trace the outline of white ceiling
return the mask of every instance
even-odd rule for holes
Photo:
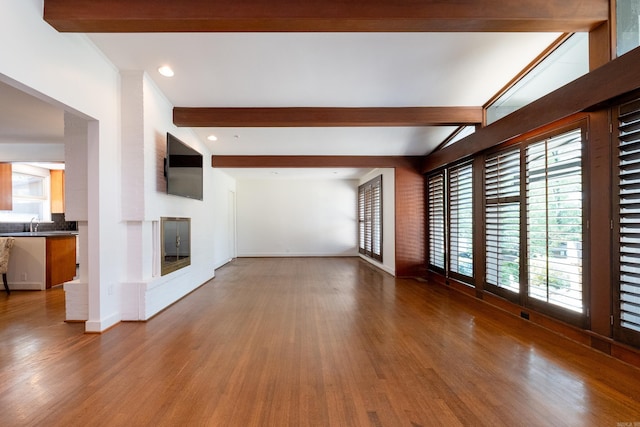
[[[558,33],[182,33],[136,34],[90,34],[89,38],[119,70],[144,70],[174,106],[187,107],[396,107],[419,106],[482,106],[558,37]],[[347,128],[198,128],[193,131],[216,155],[426,155],[454,131],[454,127],[351,127]],[[0,85],[0,143],[25,141],[60,142],[62,129],[62,112],[6,86]],[[161,77],[157,71],[158,66],[169,64],[177,74],[172,78]],[[216,134],[217,142],[206,141],[208,134]]]
[[[52,143],[59,144],[63,143],[64,131],[64,114],[63,110],[9,85],[0,82],[0,144],[29,143],[37,144],[46,143]]]

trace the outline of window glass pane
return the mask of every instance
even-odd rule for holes
[[[12,185],[13,197],[26,197],[41,198],[45,196],[44,191],[44,179],[43,177],[13,172],[12,177]]]
[[[467,125],[469,126],[463,126],[458,128],[454,137],[449,140],[442,148],[445,148],[449,146],[454,144],[464,138],[475,133],[476,128],[472,125]]]
[[[444,199],[444,173],[442,173],[428,177],[428,207],[429,229],[429,262],[430,266],[442,269],[445,269],[445,222]]]
[[[14,199],[13,204],[13,211],[0,211],[0,221],[5,222],[21,222],[28,223],[34,218],[40,220],[45,217],[44,207],[41,201],[25,199]]]
[[[616,7],[617,55],[620,56],[639,46],[640,46],[640,2],[637,0],[616,0]]]
[[[449,179],[449,270],[469,277],[473,277],[473,245],[472,247],[473,228],[472,164],[468,164],[451,168],[448,173]]]
[[[490,124],[553,91],[589,72],[589,56],[588,33],[575,33],[550,54],[533,69],[508,90],[487,108],[487,124]]]
[[[506,289],[515,293],[519,293],[520,247],[520,150],[515,150],[498,153],[487,158],[485,162],[485,206],[486,272],[486,282],[495,286]]]
[[[529,296],[559,306],[578,312],[583,312],[582,295],[582,243],[583,239],[582,218],[582,137],[580,128],[568,133],[529,145],[526,152],[527,194],[527,251]]]
[[[619,176],[619,219],[620,223],[619,240],[619,292],[620,326],[630,330],[640,332],[640,99],[622,105],[620,108],[618,128],[619,132],[618,172]]]

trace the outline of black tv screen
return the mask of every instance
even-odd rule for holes
[[[167,132],[167,154],[165,171],[167,183],[167,194],[185,197],[199,200],[203,200],[203,156],[199,153],[171,134]]]

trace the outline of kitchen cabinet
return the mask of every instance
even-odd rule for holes
[[[43,232],[41,233],[12,233],[15,243],[11,254],[7,276],[10,289],[15,290],[44,290],[64,283],[73,280],[76,274],[76,235],[68,232]]]
[[[73,279],[76,274],[76,236],[56,236],[56,237],[46,237],[46,245],[45,286],[47,289]]]
[[[51,196],[51,214],[64,213],[65,211],[65,195],[64,191],[65,181],[65,175],[63,170],[50,170]]]
[[[12,165],[9,163],[0,163],[0,210],[12,210]]]

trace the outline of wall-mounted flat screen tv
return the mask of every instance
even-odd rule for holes
[[[203,156],[199,153],[171,134],[167,132],[167,156],[165,166],[165,173],[167,184],[167,194],[185,197],[199,200],[203,200]]]

